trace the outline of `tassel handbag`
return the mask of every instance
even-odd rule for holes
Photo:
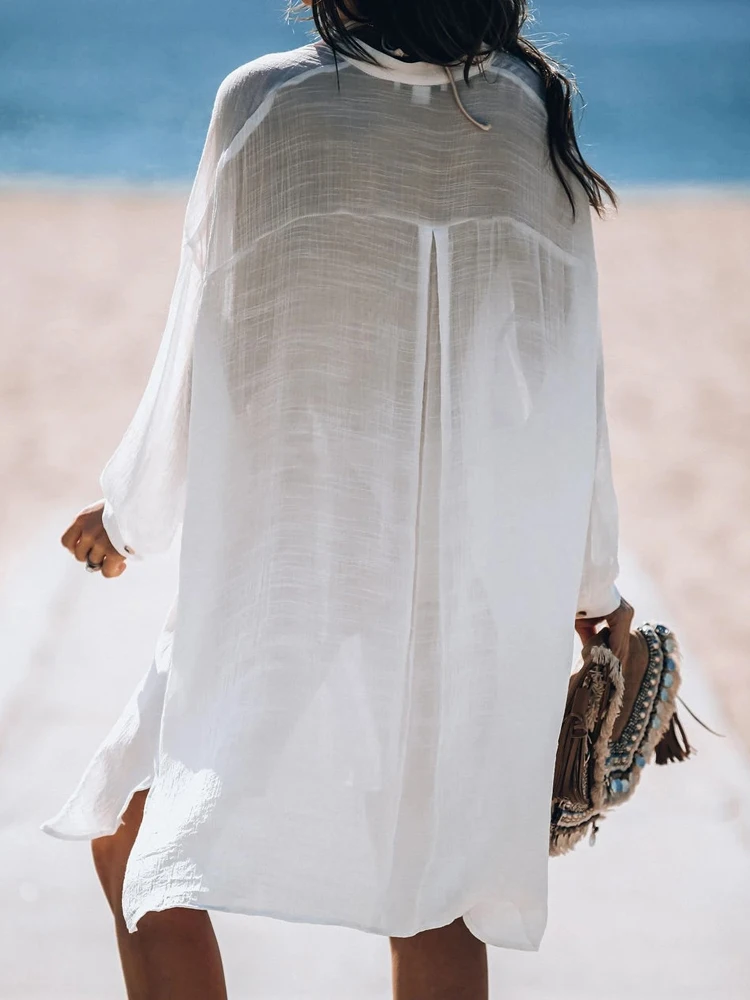
[[[583,665],[570,679],[566,708],[559,740],[554,779],[550,837],[550,856],[566,854],[589,833],[593,844],[601,821],[609,810],[630,799],[645,767],[654,757],[658,765],[685,760],[693,753],[675,708],[681,681],[681,655],[675,635],[663,625],[646,623],[631,631],[629,651],[624,664],[609,649],[609,627],[602,628],[582,649]]]

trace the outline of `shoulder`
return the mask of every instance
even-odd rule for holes
[[[518,55],[506,52],[497,52],[493,61],[493,67],[511,78],[531,96],[545,104],[546,89],[544,82],[537,70]]]
[[[216,95],[213,112],[224,144],[228,145],[251,116],[281,87],[300,82],[310,74],[323,71],[333,65],[330,48],[319,40],[291,50],[263,55],[234,69],[222,80]]]

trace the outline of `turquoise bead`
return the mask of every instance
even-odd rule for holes
[[[668,690],[663,688],[660,693],[660,696],[661,700],[666,702],[669,698],[669,692]]]
[[[666,674],[663,679],[663,687],[670,688],[674,683],[674,676],[671,674]]]
[[[667,657],[665,660],[665,666],[667,670],[671,672],[676,669],[676,664],[673,658]]]
[[[661,720],[659,716],[655,715],[651,721],[651,724],[652,728],[658,728],[661,724]]]
[[[635,755],[635,762],[637,766],[641,768],[645,767],[646,763],[646,759],[640,754]]]

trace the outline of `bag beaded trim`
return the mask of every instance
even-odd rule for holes
[[[658,765],[687,759],[693,752],[676,712],[676,702],[681,682],[681,654],[675,635],[663,624],[645,623],[631,632],[629,652],[623,665],[609,648],[609,629],[605,627],[582,648],[583,665],[570,679],[568,697],[558,747],[554,779],[550,837],[550,856],[566,854],[590,832],[592,844],[605,813],[632,797],[645,767],[654,757]]]

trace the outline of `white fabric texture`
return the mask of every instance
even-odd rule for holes
[[[334,56],[322,41],[253,61],[230,74],[220,87],[186,215],[181,263],[164,336],[142,402],[102,475],[105,526],[115,546],[136,561],[165,551],[182,528],[179,586],[150,668],[64,806],[42,829],[65,839],[113,833],[134,790],[152,788],[126,872],[122,906],[131,932],[144,913],[178,906],[243,912],[407,936],[463,917],[471,930],[488,944],[535,951],[545,931],[550,800],[556,744],[574,652],[574,617],[606,614],[618,606],[617,507],[611,476],[591,213],[576,180],[577,218],[550,164],[545,139],[546,114],[537,76],[517,58],[500,53],[466,85],[459,66],[453,74],[465,108],[492,129],[483,132],[460,113],[442,68],[378,54],[379,66]]]

